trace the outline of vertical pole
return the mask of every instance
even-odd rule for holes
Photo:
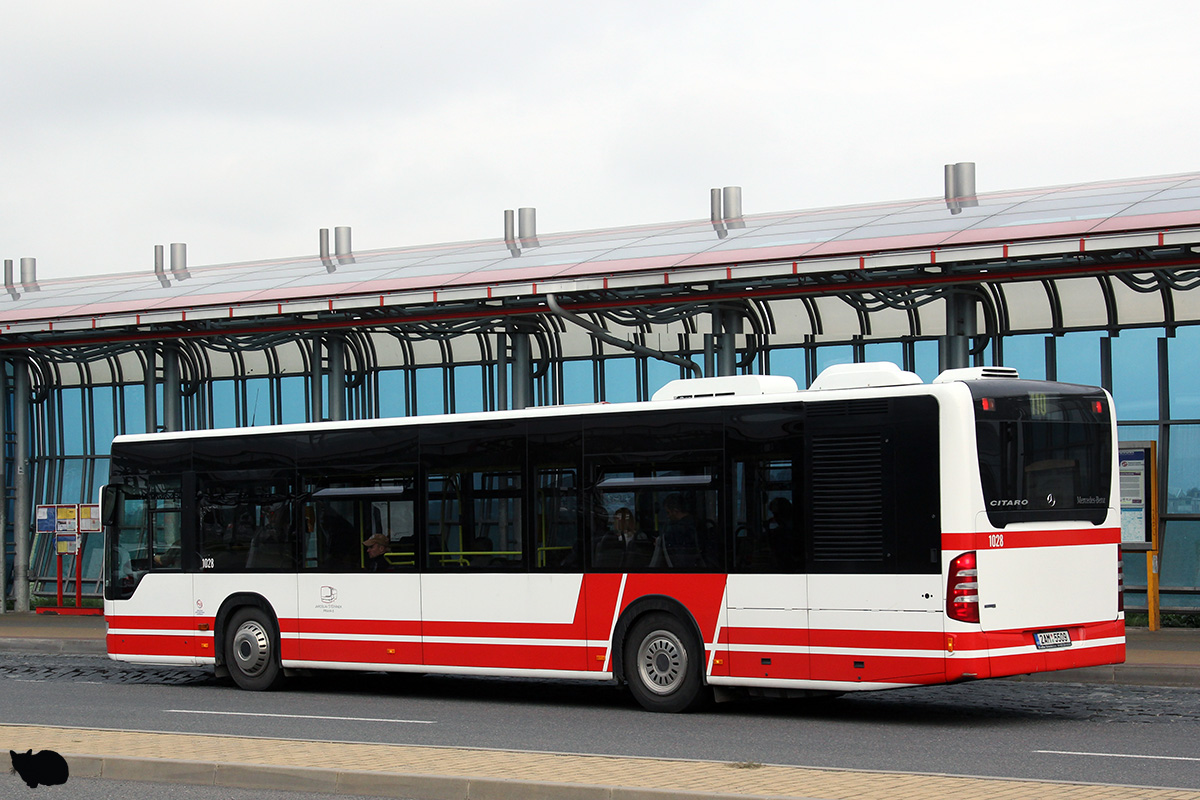
[[[943,339],[942,356],[942,370],[970,367],[970,347],[971,339],[976,333],[976,318],[975,299],[971,294],[952,289],[946,293],[946,332]]]
[[[146,433],[155,433],[158,427],[157,416],[157,368],[155,347],[152,343],[146,346],[144,385],[144,404]]]
[[[27,613],[30,609],[29,569],[30,565],[30,522],[32,505],[29,419],[30,411],[30,380],[27,363],[14,360],[14,400],[15,458],[17,470],[15,485],[14,532],[15,553],[14,576],[14,611]]]
[[[512,405],[514,409],[522,409],[532,405],[532,361],[531,346],[528,333],[515,333],[513,337],[513,400]]]
[[[82,608],[82,558],[85,547],[84,531],[77,531],[76,547],[76,551],[74,555],[75,575],[75,608]]]
[[[345,420],[346,416],[344,342],[339,338],[333,335],[326,344],[329,362],[329,377],[328,402],[329,416],[331,420]]]
[[[717,348],[717,376],[733,376],[736,371],[736,338],[737,324],[740,319],[734,312],[726,310],[714,313],[715,326],[719,332],[719,336]]]
[[[508,345],[508,336],[502,332],[497,335],[497,369],[496,388],[497,396],[496,409],[501,410],[508,410],[508,366],[509,362],[507,349]]]
[[[182,395],[180,365],[178,351],[172,347],[166,347],[163,352],[164,430],[173,432],[182,430]]]
[[[311,422],[321,421],[324,417],[322,349],[322,339],[320,333],[314,333],[312,340],[310,375]]]

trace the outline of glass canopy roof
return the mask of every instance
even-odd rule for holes
[[[68,327],[107,327],[163,318],[233,317],[374,305],[402,305],[407,294],[420,293],[422,303],[452,293],[455,299],[559,291],[619,278],[621,288],[656,285],[697,280],[714,267],[769,262],[797,262],[789,271],[812,273],[831,269],[829,261],[873,254],[936,250],[938,264],[954,260],[954,250],[1032,240],[1064,240],[1064,252],[1079,252],[1079,238],[1200,227],[1200,173],[1179,175],[981,194],[976,205],[952,212],[943,198],[754,215],[717,225],[707,220],[539,235],[537,247],[523,247],[515,255],[503,239],[407,247],[356,253],[345,264],[334,257],[332,273],[317,255],[269,261],[188,267],[189,278],[179,279],[168,270],[164,287],[152,270],[63,280],[39,280],[40,290],[27,291],[19,285],[0,297],[0,321],[14,330],[36,322]]]

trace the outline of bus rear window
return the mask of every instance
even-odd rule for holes
[[[1112,458],[1111,410],[1105,394],[1097,389],[1030,382],[1004,382],[969,383],[974,399],[981,482],[988,516],[993,525],[1000,527],[1016,522],[1078,520],[1100,525],[1105,520],[1110,502]]]

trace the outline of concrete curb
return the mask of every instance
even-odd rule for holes
[[[105,640],[61,639],[10,637],[0,641],[0,654],[62,654],[107,655],[107,646]]]
[[[1195,688],[1200,687],[1200,666],[1159,664],[1151,665],[1137,665],[1121,664],[1025,675],[1003,678],[1007,680],[1123,685],[1128,686],[1153,686]]]
[[[430,775],[263,765],[259,764],[202,762],[170,759],[98,756],[63,753],[68,762],[71,777],[291,791],[373,797],[403,797],[415,800],[669,800],[673,798],[692,798],[710,800],[764,800],[763,795],[711,793],[615,786],[590,785],[461,776]],[[807,795],[774,796],[776,800],[815,800]]]

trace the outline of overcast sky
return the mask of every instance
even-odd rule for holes
[[[224,2],[0,0],[0,258],[37,257],[39,279],[153,269],[153,245],[186,242],[191,266],[314,254],[320,227],[352,226],[355,250],[501,237],[504,208],[535,206],[539,233],[707,218],[709,188],[740,184],[745,214],[941,196],[943,163],[975,160],[980,192],[1200,170],[1199,4],[1192,2],[727,2],[432,1],[428,2]]]

